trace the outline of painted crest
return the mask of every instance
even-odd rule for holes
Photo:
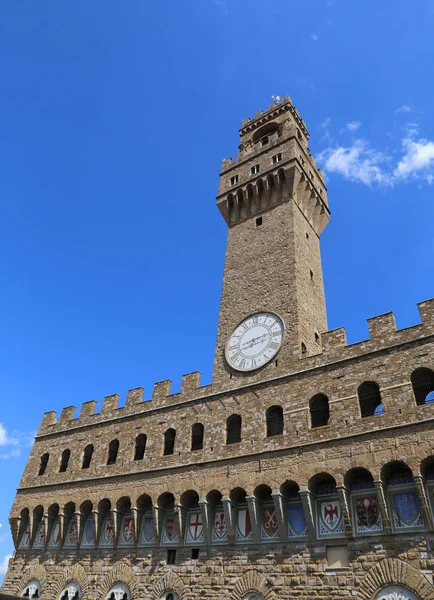
[[[73,517],[70,521],[68,525],[67,531],[66,533],[64,547],[67,548],[75,548],[77,544],[77,529],[75,517]]]
[[[164,544],[176,544],[179,539],[179,530],[178,515],[175,513],[170,513],[166,515],[165,524],[163,535],[163,540],[162,540]]]
[[[104,519],[100,538],[99,543],[99,547],[104,548],[113,548],[114,544],[114,526],[113,521],[111,517],[108,517]]]
[[[142,520],[141,531],[139,539],[139,546],[150,545],[155,543],[155,532],[154,523],[152,515],[144,515]]]
[[[242,508],[238,510],[237,517],[236,540],[241,541],[252,540],[253,536],[251,525],[250,514],[248,508]]]
[[[81,548],[94,548],[95,529],[95,525],[93,517],[89,516],[86,521],[81,542]]]
[[[415,491],[409,490],[407,491],[397,492],[392,495],[393,515],[394,527],[397,529],[403,529],[411,527],[423,527],[423,520],[420,511],[417,496]]]
[[[202,543],[204,540],[204,531],[201,513],[190,513],[187,518],[188,524],[186,530],[186,535],[185,539],[186,543]]]
[[[378,508],[377,496],[372,494],[361,497],[358,497],[356,503],[356,527],[358,533],[362,533],[382,530],[382,523]]]
[[[223,542],[228,540],[227,528],[226,523],[224,512],[223,510],[219,510],[215,512],[214,517],[213,527],[212,534],[212,542]]]
[[[56,548],[60,546],[60,522],[57,520],[53,525],[52,529],[48,546],[51,548]]]
[[[288,533],[289,537],[304,537],[308,534],[307,530],[307,526],[303,507],[301,503],[295,504],[289,504],[288,509]]]
[[[344,529],[343,518],[340,501],[331,499],[319,502],[319,515],[320,535],[326,536],[329,535],[334,535],[344,533]]]
[[[44,548],[45,536],[44,523],[43,519],[39,524],[38,527],[33,546],[33,548],[37,548],[39,549]]]
[[[277,515],[274,506],[268,507],[263,507],[263,514],[261,532],[261,539],[266,540],[272,539],[274,540],[279,538],[278,524]]]
[[[129,547],[134,545],[134,524],[133,519],[131,515],[124,515],[122,518],[121,529],[119,539],[119,547]]]

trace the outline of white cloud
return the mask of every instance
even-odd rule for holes
[[[403,104],[405,105],[403,105],[395,110],[395,113],[408,113],[413,111],[413,110],[410,106]]]
[[[316,42],[318,41],[318,37],[315,33],[311,33],[310,36],[312,40]]]
[[[355,131],[359,129],[361,125],[361,122],[359,121],[352,121],[348,123],[347,122],[346,128],[350,131]]]
[[[327,118],[321,123],[321,127],[323,131],[323,135],[320,141],[325,140],[330,143],[332,143],[333,139],[331,135],[329,130],[329,126],[331,121],[331,118]]]
[[[8,567],[8,562],[9,560],[12,556],[12,554],[9,554],[5,556],[3,560],[0,564],[0,575],[5,575]]]
[[[34,436],[35,435],[21,432],[15,432],[9,433],[4,426],[0,422],[0,447],[2,450],[0,453],[0,459],[5,459],[20,456],[22,448],[32,445]]]
[[[331,173],[336,173],[351,181],[362,183],[369,186],[374,184],[383,185],[390,185],[391,181],[390,177],[383,169],[383,165],[389,161],[389,157],[382,153],[371,149],[365,140],[359,139],[354,142],[351,146],[347,147],[340,146],[333,148],[329,148],[319,154],[317,158],[318,162],[323,165],[325,171]]]
[[[394,170],[394,176],[396,180],[406,180],[411,177],[420,177],[425,180],[431,185],[434,181],[434,142],[422,138],[418,140],[410,138],[402,139],[402,146],[405,152],[404,156],[400,160]]]

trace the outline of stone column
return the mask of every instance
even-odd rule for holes
[[[184,545],[185,532],[187,517],[187,509],[183,508],[181,504],[177,504],[174,508],[174,513],[178,515],[179,537],[179,544],[178,542],[179,547],[183,547]]]
[[[252,527],[253,539],[255,543],[259,544],[261,540],[261,516],[260,512],[262,507],[255,496],[247,496],[246,499],[247,501],[251,524]]]
[[[341,504],[344,521],[344,528],[346,536],[352,538],[354,537],[352,522],[351,499],[349,490],[344,486],[337,486],[338,493]]]
[[[93,516],[94,522],[94,548],[97,549],[99,545],[99,539],[101,532],[102,528],[103,514],[102,510],[99,508],[97,509],[92,511],[91,514]]]
[[[116,509],[112,509],[111,512],[111,516],[113,524],[113,545],[114,549],[117,549],[118,545],[118,541],[121,525],[122,515],[123,517],[122,512],[121,512]]]
[[[157,506],[153,505],[152,508],[155,532],[156,546],[160,546],[161,542],[161,538],[163,525],[164,521],[165,511]]]
[[[137,507],[132,507],[131,509],[131,513],[133,521],[134,546],[135,551],[137,551],[139,540],[141,522],[143,515],[142,513],[139,514]]]
[[[425,524],[428,530],[432,532],[434,528],[433,525],[433,519],[432,514],[430,509],[429,500],[426,492],[425,481],[421,475],[415,475],[414,478],[418,499],[422,516]]]
[[[75,517],[76,531],[76,541],[77,549],[80,549],[82,531],[83,529],[82,516],[80,511],[76,511],[73,516],[74,519]]]
[[[377,499],[380,512],[383,524],[383,528],[385,533],[390,535],[392,532],[392,528],[391,521],[388,509],[387,498],[387,489],[381,480],[379,480],[374,482],[377,494]]]
[[[275,509],[275,513],[277,518],[279,534],[280,541],[287,541],[288,537],[287,515],[288,511],[287,502],[286,498],[278,491],[273,491],[271,495],[272,497]]]
[[[236,525],[235,521],[236,513],[235,506],[229,498],[223,498],[222,501],[225,518],[228,534],[228,538],[229,544],[235,544],[235,529]]]
[[[309,537],[311,541],[316,541],[317,537],[315,523],[315,499],[314,495],[310,492],[307,486],[300,486],[300,495],[305,515],[306,521]]]
[[[49,517],[48,513],[45,513],[42,518],[43,522],[44,530],[44,550],[46,550],[48,545],[49,540],[49,536],[50,536],[53,523],[53,518]]]
[[[60,543],[59,541],[61,551],[63,548],[64,543],[65,539],[65,519],[63,511],[59,511],[59,516],[58,514],[59,522],[59,531]]]
[[[203,526],[205,543],[207,546],[211,545],[212,530],[211,529],[212,524],[212,520],[211,516],[212,510],[209,504],[205,498],[199,500],[199,504]]]

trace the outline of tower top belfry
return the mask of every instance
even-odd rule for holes
[[[251,118],[244,119],[239,130],[240,140],[239,150],[235,159],[229,158],[223,160],[217,199],[218,208],[229,226],[268,208],[271,202],[267,204],[267,194],[264,195],[262,206],[255,203],[254,198],[263,188],[271,197],[274,186],[281,186],[286,182],[288,189],[288,196],[281,196],[280,200],[295,199],[319,236],[329,220],[330,214],[328,207],[327,192],[322,171],[318,168],[308,146],[309,134],[304,122],[288,95],[269,105],[266,111],[259,111]],[[273,201],[277,200],[276,193]]]

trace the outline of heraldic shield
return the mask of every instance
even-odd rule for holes
[[[393,494],[393,508],[394,524],[395,528],[402,529],[412,527],[423,527],[423,520],[421,516],[416,492],[408,490],[409,491],[404,491]]]
[[[362,497],[358,497],[356,506],[357,514],[357,533],[382,530],[382,526],[381,519],[378,508],[377,496],[375,495],[367,495]]]
[[[216,510],[214,516],[214,520],[212,534],[212,542],[223,542],[227,541],[228,537],[226,522],[224,512],[221,510]]]
[[[296,504],[289,504],[288,509],[288,531],[289,537],[303,537],[307,535],[307,526],[303,507],[301,503]]]
[[[202,517],[200,513],[192,513],[188,515],[188,525],[186,530],[185,539],[186,543],[202,543],[204,540],[204,530],[203,526]]]
[[[274,506],[264,507],[263,512],[263,519],[261,531],[261,539],[265,540],[272,539],[276,539],[279,537],[277,515]]]
[[[328,500],[319,503],[319,510],[320,532],[323,535],[331,535],[341,533],[343,533],[343,518],[340,500]]]

